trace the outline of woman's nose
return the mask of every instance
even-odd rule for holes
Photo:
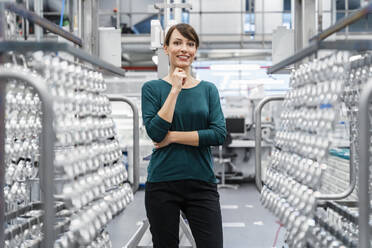
[[[186,51],[187,49],[187,48],[186,44],[182,44],[181,47],[181,51]]]

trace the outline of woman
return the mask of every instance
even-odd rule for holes
[[[142,114],[147,133],[154,142],[155,146],[148,169],[145,197],[145,205],[155,248],[173,248],[178,247],[179,239],[179,222],[180,210],[185,214],[196,242],[198,248],[223,248],[221,212],[210,147],[223,144],[226,136],[225,120],[221,109],[218,91],[214,84],[206,81],[198,81],[190,75],[190,66],[194,59],[199,43],[198,37],[194,29],[188,24],[177,24],[169,29],[164,42],[164,51],[169,57],[170,67],[168,75],[162,79],[146,82],[142,88]]]

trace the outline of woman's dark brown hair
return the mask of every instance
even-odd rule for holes
[[[165,40],[165,45],[168,46],[169,46],[170,39],[171,35],[176,28],[181,34],[183,36],[189,40],[194,41],[197,49],[199,46],[199,38],[196,32],[193,27],[188,24],[183,23],[179,23],[170,27],[166,35]]]

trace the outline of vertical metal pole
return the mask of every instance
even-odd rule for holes
[[[168,21],[168,16],[169,10],[167,4],[168,6],[168,0],[164,0],[164,19],[163,28],[165,32],[167,31]]]
[[[69,32],[71,32],[71,34],[74,30],[74,2],[76,1],[72,0],[69,0],[68,2],[69,18],[70,19],[69,26]]]
[[[99,57],[99,46],[98,29],[99,25],[98,20],[98,0],[90,0],[92,3],[92,12],[91,16],[92,20],[92,24],[91,31],[93,40],[92,41],[92,55]]]
[[[261,115],[262,109],[268,102],[273,101],[280,101],[284,100],[284,96],[273,96],[269,97],[266,97],[260,101],[255,109],[255,178],[256,186],[259,192],[261,192],[262,188],[261,169],[261,119]]]
[[[43,17],[42,10],[43,12],[43,0],[34,0],[34,5],[35,13],[40,16]],[[34,25],[35,35],[36,37],[36,41],[41,41],[43,37],[43,29],[37,25]]]
[[[182,21],[182,8],[178,7],[175,7],[174,10],[174,19],[176,22],[177,23],[181,23]],[[180,4],[181,2],[181,0],[174,0],[175,5],[176,4]]]
[[[132,1],[134,0],[129,0],[129,11],[128,9],[129,15],[129,28],[132,28],[133,22],[132,17],[132,13],[131,15],[132,11]],[[161,20],[160,17],[160,11],[159,14],[159,21]]]
[[[202,28],[202,10],[203,12],[202,7],[202,2],[203,1],[199,0],[199,32],[200,36],[203,35]]]
[[[0,247],[4,247],[4,242],[5,212],[4,186],[5,184],[5,137],[5,96],[6,95],[5,88],[5,84],[4,80],[0,80],[0,116],[3,118],[0,118],[0,200]],[[5,17],[5,12],[4,3],[0,3],[0,41],[5,41],[5,30],[6,26]],[[0,62],[3,62],[1,56],[0,54]]]
[[[0,247],[4,247],[4,230],[5,222],[4,224],[5,206],[4,192],[5,178],[5,143],[5,118],[1,118],[0,123],[0,200]],[[0,116],[4,117],[5,115],[5,94],[6,96],[5,89],[6,83],[2,79],[0,82]]]
[[[219,163],[222,164],[221,180],[221,184],[224,185],[225,183],[225,163],[223,162],[222,153],[222,147],[220,144],[219,149]]]
[[[252,31],[253,31],[251,27],[253,26],[251,26],[252,24],[252,1],[254,0],[249,0],[249,32],[252,33]]]
[[[302,46],[306,48],[309,44],[309,39],[315,35],[316,31],[316,26],[315,28],[316,23],[315,16],[316,13],[315,6],[316,8],[315,1],[311,0],[302,0]]]
[[[89,54],[92,54],[92,33],[91,29],[92,25],[92,1],[88,0],[82,0],[82,23],[83,29],[82,33],[83,47]]]
[[[78,30],[78,34],[77,32],[78,37],[83,38],[83,33],[84,29],[83,22],[83,15],[84,13],[83,9],[83,5],[82,1],[84,0],[77,0],[78,5],[77,6],[77,14]],[[83,41],[84,43],[84,40]]]
[[[349,0],[345,0],[345,17],[349,15]],[[349,34],[349,26],[348,24],[345,28],[345,38],[347,41]]]
[[[264,49],[265,45],[265,27],[264,12],[264,6],[265,0],[261,0],[262,2],[262,7],[261,11],[262,19],[262,46]]]
[[[117,11],[116,14],[116,28],[119,29],[120,29],[120,10],[121,12],[120,4],[120,0],[116,0]]]
[[[331,0],[331,13],[332,17],[330,18],[332,18],[331,25],[335,24],[336,22],[337,9],[336,4],[336,0]]]
[[[140,159],[140,155],[139,148],[140,150],[139,141],[139,118],[138,109],[136,105],[131,101],[128,99],[124,97],[109,96],[109,100],[111,101],[120,102],[124,102],[128,104],[131,108],[133,112],[133,190],[134,192],[138,190],[139,184],[139,173]]]
[[[26,36],[28,39],[29,35],[29,21],[26,19],[25,18],[26,22],[25,25],[26,23]],[[30,10],[29,9],[29,0],[25,0],[25,5],[26,9]]]
[[[303,20],[302,13],[302,0],[294,0],[294,7],[293,5],[294,11],[294,24],[295,44],[295,53],[303,48],[302,25]]]
[[[99,46],[98,41],[98,29],[97,4],[97,0],[83,0],[83,25],[83,40],[85,47],[84,49],[89,53],[95,56],[98,56],[98,50]]]
[[[359,238],[358,247],[370,248],[370,236],[371,236],[369,223],[370,217],[370,199],[369,190],[370,164],[370,154],[369,150],[371,146],[370,133],[370,118],[369,111],[370,103],[372,92],[372,79],[370,79],[367,84],[364,88],[361,95],[359,102],[359,110],[358,117],[360,130],[359,137],[359,150],[360,154],[359,173],[359,182],[358,186],[359,188],[358,195],[359,217],[358,219],[359,223]]]
[[[318,0],[318,33],[322,32],[323,14],[323,2],[322,0]]]
[[[244,40],[243,42],[244,34],[244,24],[246,9],[245,2],[242,0],[241,1],[241,14],[240,12],[241,18],[241,26],[240,43],[240,48],[243,48]]]

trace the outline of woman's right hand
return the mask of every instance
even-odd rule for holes
[[[171,72],[170,79],[171,83],[173,88],[178,91],[181,91],[183,85],[185,84],[187,76],[185,71],[182,68],[176,67],[172,74]]]

